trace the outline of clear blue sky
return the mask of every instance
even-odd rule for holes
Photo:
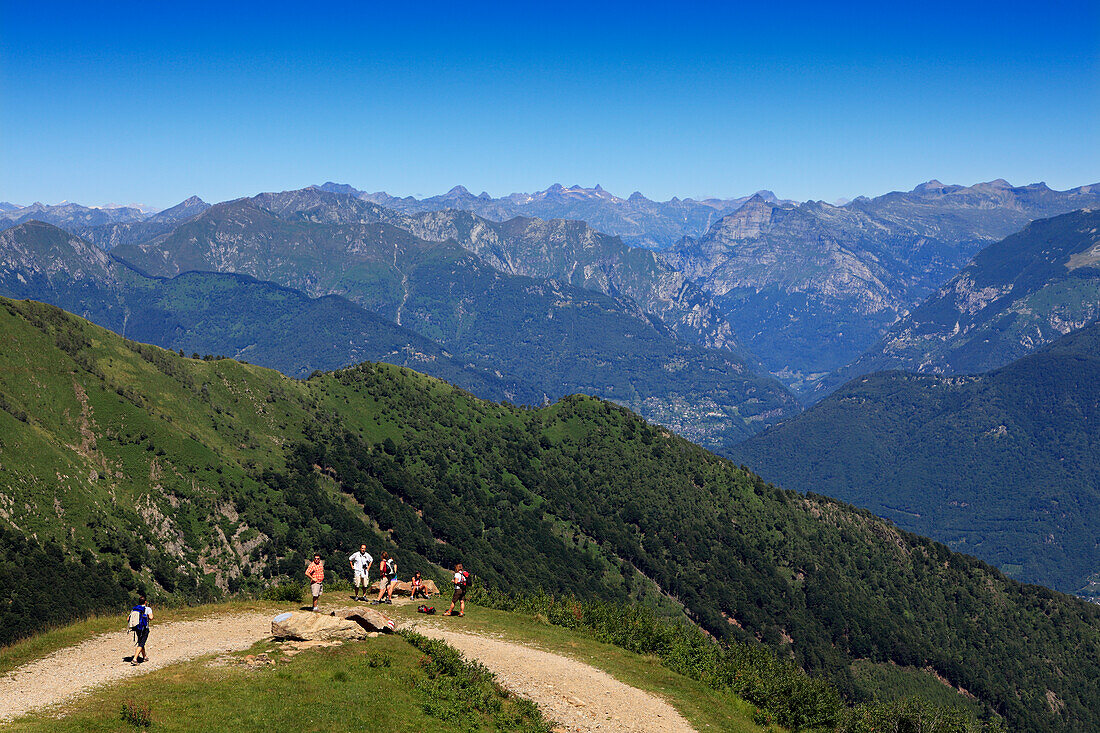
[[[906,188],[933,177],[962,184],[1002,177],[1016,184],[1044,180],[1057,189],[1100,181],[1100,2],[1073,3],[853,2],[713,4],[507,3],[452,2],[445,5],[360,2],[70,4],[0,0],[0,201],[141,202],[165,207],[193,193],[212,201],[332,180],[396,194],[430,195],[460,184],[497,195],[560,183],[602,186],[623,196],[637,189],[651,197],[737,195],[768,187],[783,197],[832,199]]]

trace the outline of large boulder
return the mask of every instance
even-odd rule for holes
[[[407,596],[411,594],[411,582],[403,581],[393,581],[394,591],[394,595]],[[423,581],[425,589],[429,597],[439,595],[440,591],[434,581],[427,579]],[[369,588],[369,593],[378,594],[380,585],[379,582],[375,581]]]
[[[320,640],[347,640],[367,638],[368,629],[355,621],[313,612],[288,612],[277,615],[272,621],[272,635],[279,639]]]
[[[358,608],[353,611],[345,615],[344,618],[359,625],[368,631],[383,632],[392,632],[395,628],[395,621],[384,613],[370,608]]]

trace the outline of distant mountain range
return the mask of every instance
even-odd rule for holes
[[[6,209],[0,206],[0,228],[12,226],[31,221],[38,221],[52,224],[108,250],[120,244],[131,244],[140,242],[171,230],[175,225],[204,211],[209,205],[195,195],[166,210],[149,212],[137,207],[94,208],[68,202],[57,205],[45,205],[37,203],[27,207],[18,207],[11,205]]]
[[[816,381],[849,363],[874,344],[899,317],[957,272],[979,249],[1021,229],[1030,221],[1100,204],[1100,186],[1086,186],[1059,192],[1041,183],[1017,188],[1000,179],[971,186],[948,185],[932,180],[906,192],[894,192],[871,199],[863,196],[839,206],[817,201],[799,203],[778,200],[770,191],[739,199],[651,201],[637,193],[624,200],[603,190],[555,185],[544,191],[496,198],[457,187],[443,195],[420,199],[364,192],[345,184],[326,183],[318,188],[370,201],[411,216],[454,218],[454,211],[468,211],[489,222],[506,223],[518,216],[582,220],[593,230],[619,236],[627,245],[657,249],[661,263],[678,276],[664,280],[693,286],[685,302],[700,301],[711,324],[698,331],[727,330],[764,368],[810,400],[817,391]],[[447,235],[506,269],[504,258],[492,260],[494,242],[464,235],[464,227],[397,224],[428,238]],[[534,252],[521,246],[514,261],[531,270],[548,270],[548,251]]]
[[[850,382],[801,415],[736,447],[732,455],[766,478],[791,489],[828,495],[863,506],[905,528],[931,537],[994,564],[1021,580],[1100,597],[1100,546],[1097,542],[1100,508],[1100,324],[1094,324],[998,370],[975,376],[920,375],[896,371],[878,372]]]
[[[815,380],[846,365],[871,346],[904,312],[957,272],[979,249],[1021,229],[1030,221],[1100,204],[1100,186],[1086,186],[1059,193],[1040,183],[1017,188],[1001,180],[966,187],[927,182],[908,192],[895,192],[872,199],[861,197],[839,208],[819,201],[785,206],[755,196],[737,211],[716,222],[703,237],[681,241],[661,256],[711,296],[748,349],[789,385],[805,394],[813,391]]]
[[[290,376],[304,377],[316,370],[328,370],[370,360],[410,367],[492,399],[531,402],[542,400],[542,393],[496,375],[494,368],[459,362],[435,343],[336,296],[310,298],[297,291],[242,275],[192,271],[172,278],[148,277],[90,244],[51,225],[32,221],[0,232],[0,296],[38,300],[60,306],[131,339],[190,354],[226,356],[274,368]]]
[[[399,211],[415,213],[453,209],[468,211],[490,220],[500,222],[520,216],[547,219],[564,219],[584,221],[596,230],[620,237],[629,245],[651,249],[662,249],[670,246],[685,236],[697,236],[705,232],[718,218],[739,208],[750,196],[729,199],[709,198],[700,200],[675,198],[664,202],[652,201],[637,191],[624,199],[607,192],[599,184],[593,188],[556,184],[536,193],[515,193],[495,199],[484,192],[477,197],[462,186],[456,186],[445,194],[419,199],[412,197],[394,197],[384,192],[368,193],[348,185],[329,182],[318,187],[324,190],[351,195]],[[761,191],[756,194],[771,202],[781,203],[771,191]]]
[[[504,273],[452,242],[429,242],[380,219],[407,223],[405,215],[351,197],[308,189],[217,204],[143,245],[120,245],[110,253],[152,275],[170,278],[193,270],[243,274],[297,290],[312,298],[338,294],[378,317],[415,332],[464,365],[489,366],[500,380],[524,387],[516,390],[516,400],[538,402],[577,392],[597,395],[637,409],[648,417],[716,449],[731,444],[799,409],[793,397],[774,379],[757,376],[749,362],[727,349],[710,349],[681,340],[661,320],[644,312],[636,302],[559,282]],[[65,301],[78,312],[94,315]],[[320,331],[316,339],[334,336]],[[498,389],[478,393],[500,395]]]
[[[1100,317],[1100,209],[1080,211],[1032,223],[1022,231],[983,249],[964,269],[894,325],[882,339],[856,361],[820,385],[825,389],[864,373],[897,368],[920,372],[963,374],[986,372],[1027,354]]]

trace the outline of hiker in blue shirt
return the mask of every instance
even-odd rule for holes
[[[140,595],[138,604],[132,608],[129,618],[129,629],[135,634],[136,644],[135,650],[130,660],[131,666],[136,666],[141,662],[149,660],[145,647],[149,633],[149,625],[153,613],[151,607],[147,605],[145,595]]]

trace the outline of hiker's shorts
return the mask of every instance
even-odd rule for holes
[[[313,597],[319,597],[322,593],[323,587],[321,583],[311,583],[311,590]]]
[[[464,599],[466,592],[466,586],[456,586],[453,594],[452,603],[456,603]]]
[[[354,575],[354,585],[358,586],[361,584],[365,586],[369,586],[369,579],[367,573],[362,573],[356,572]]]
[[[141,647],[145,646],[148,638],[150,629],[147,627],[143,629],[135,629],[134,631],[136,638],[136,646]]]

